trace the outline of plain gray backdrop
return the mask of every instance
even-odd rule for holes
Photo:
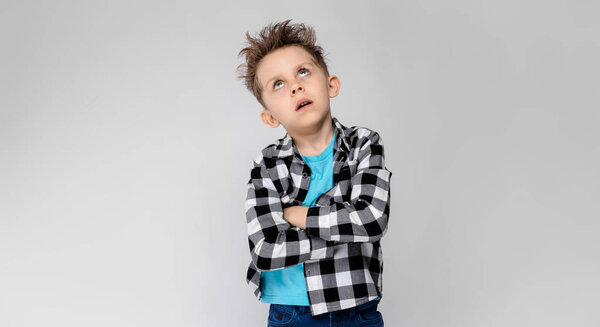
[[[380,307],[387,326],[600,326],[600,209],[600,64],[598,2],[589,1],[412,1],[353,1],[245,1],[208,4],[196,1],[1,1],[0,19],[0,326],[266,326],[268,305],[257,301],[244,282],[249,258],[243,203],[252,160],[264,146],[283,136],[286,130],[269,128],[259,120],[260,105],[235,77],[246,30],[254,34],[267,23],[289,19],[314,26],[332,72],[342,80],[340,94],[330,101],[332,112],[343,124],[365,126],[378,131],[384,140],[387,168],[393,172],[389,229],[382,242],[384,260],[383,295]]]

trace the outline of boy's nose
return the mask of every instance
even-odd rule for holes
[[[294,88],[292,92],[295,94],[297,90],[302,90],[302,88],[303,87],[299,86],[295,88]]]

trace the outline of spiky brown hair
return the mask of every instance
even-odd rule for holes
[[[259,32],[258,36],[253,37],[246,31],[246,38],[249,46],[244,48],[238,53],[238,57],[245,55],[245,63],[241,64],[237,67],[238,77],[243,80],[246,87],[256,98],[261,105],[266,108],[262,98],[262,89],[257,78],[257,68],[261,60],[268,54],[274,50],[288,46],[295,45],[300,46],[310,53],[327,76],[329,76],[328,68],[326,63],[323,48],[316,44],[316,34],[314,30],[311,26],[300,23],[294,24],[290,24],[291,18],[284,21],[267,25]]]

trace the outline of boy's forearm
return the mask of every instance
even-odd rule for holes
[[[329,206],[310,207],[305,222],[307,234],[311,237],[316,237],[331,241],[348,242],[374,242],[379,240],[383,236],[387,229],[389,213],[389,205],[377,206],[360,199],[357,203],[345,202],[336,202]]]
[[[384,209],[380,211],[380,215],[372,215],[377,211],[372,204],[361,201],[360,210],[356,205],[346,202],[335,202],[329,207],[321,207],[293,206],[283,209],[283,217],[288,223],[306,231],[309,209],[311,213],[312,227],[313,228],[310,232],[314,233],[320,230],[319,235],[311,235],[328,240],[338,239],[334,244],[338,241],[345,242],[355,242],[368,241],[372,242],[380,239],[387,226],[389,207],[387,203]],[[346,234],[342,233],[333,235],[329,233],[323,233],[323,229],[329,231],[334,227],[338,230],[340,230],[339,224],[347,225],[352,224],[352,220],[351,216],[356,216],[363,223],[354,227],[359,231],[364,228],[366,231],[355,235],[350,228]],[[337,220],[335,225],[332,220],[328,219],[332,210],[336,211]],[[323,221],[327,221],[327,226],[323,226]],[[319,224],[321,228],[318,228]]]

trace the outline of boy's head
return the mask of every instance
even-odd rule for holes
[[[329,98],[335,97],[339,93],[340,83],[336,75],[330,75],[323,55],[323,49],[315,44],[316,38],[314,30],[310,27],[303,24],[289,24],[290,19],[282,22],[266,26],[255,39],[246,33],[249,46],[240,51],[239,55],[245,55],[246,63],[237,67],[245,69],[239,77],[244,79],[246,87],[252,92],[262,106],[261,118],[265,124],[276,128],[281,123],[289,131],[304,133],[307,127],[331,118],[330,111]],[[303,99],[307,99],[311,104],[298,110],[298,106]]]

